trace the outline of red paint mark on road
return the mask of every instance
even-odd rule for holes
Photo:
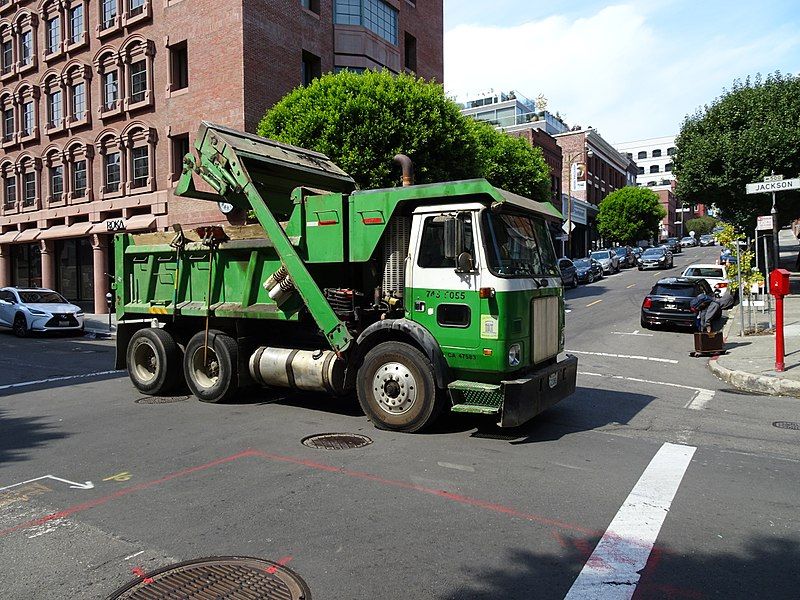
[[[152,584],[155,580],[153,578],[147,577],[145,571],[140,567],[135,567],[131,569],[132,573],[140,579],[141,579],[143,583],[148,584]]]
[[[273,574],[277,572],[279,568],[284,566],[290,562],[294,558],[291,556],[286,556],[276,561],[277,564],[271,566],[264,570],[269,574]]]

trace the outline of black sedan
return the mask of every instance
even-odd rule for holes
[[[561,276],[563,287],[570,287],[574,288],[578,286],[578,279],[577,270],[573,262],[567,258],[561,258],[558,262],[559,269]]]
[[[713,295],[713,293],[708,283],[704,280],[679,277],[661,279],[655,284],[644,300],[641,309],[641,327],[650,329],[656,326],[668,324],[694,328],[696,315],[690,310],[690,303],[693,298],[701,294]]]
[[[579,283],[592,283],[603,278],[603,267],[597,260],[589,258],[576,259],[573,263],[575,267]]]
[[[669,237],[665,242],[669,249],[673,254],[681,253],[683,248],[681,244],[680,239],[676,237]]]
[[[649,248],[642,254],[638,269],[643,270],[651,268],[663,269],[664,268],[672,268],[674,264],[672,253],[667,249],[663,247]]]

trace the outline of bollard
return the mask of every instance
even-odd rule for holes
[[[783,306],[783,302],[784,296],[789,294],[789,271],[779,268],[773,270],[770,274],[770,292],[776,299],[775,358],[775,371],[779,372],[783,372],[785,368],[784,358],[785,358]]]

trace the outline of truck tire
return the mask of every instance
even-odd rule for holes
[[[195,396],[202,401],[212,403],[222,403],[231,399],[238,390],[238,346],[236,340],[221,331],[211,329],[208,333],[208,350],[206,358],[205,345],[205,332],[201,331],[195,334],[189,341],[185,349],[183,365],[184,374],[188,387]]]
[[[135,332],[129,341],[126,354],[126,363],[129,376],[133,384],[139,391],[149,395],[161,395],[173,390],[179,382],[182,374],[180,349],[172,336],[161,328],[144,328]]]
[[[415,347],[403,342],[389,341],[378,344],[366,354],[357,379],[357,393],[360,405],[367,416],[377,428],[405,432],[417,432],[432,424],[442,411],[443,403],[437,392],[432,365],[425,355]]]

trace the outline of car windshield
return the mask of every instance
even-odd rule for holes
[[[698,293],[694,285],[690,284],[679,284],[656,284],[651,291],[651,295],[661,295],[681,297],[695,297]]]
[[[627,249],[622,247],[615,249],[617,255],[618,255],[622,256],[627,254]]]
[[[723,271],[721,268],[711,267],[688,267],[683,275],[691,277],[716,278],[724,278]]]
[[[674,243],[678,241],[678,239],[676,238],[668,238],[667,241],[669,243]]]
[[[37,303],[67,303],[67,301],[58,293],[50,291],[20,291],[18,292],[21,302],[26,304]]]
[[[557,262],[550,235],[543,219],[538,217],[497,213],[486,210],[484,214],[484,226],[487,232],[487,256],[490,269],[498,275],[517,277],[560,275],[557,266]]]
[[[657,258],[663,256],[665,253],[664,249],[658,248],[653,248],[645,251],[642,256],[644,258],[648,258],[652,257]]]
[[[588,268],[592,265],[589,259],[579,259],[574,261],[574,265],[578,268]]]
[[[597,251],[591,253],[590,257],[598,260],[611,258],[610,257],[610,253],[607,251]]]
[[[692,241],[695,239],[687,235],[687,237],[682,238],[682,241]]]

